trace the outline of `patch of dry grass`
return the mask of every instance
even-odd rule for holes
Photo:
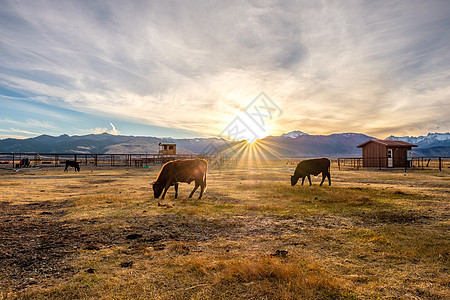
[[[146,298],[151,299],[356,299],[391,298],[444,299],[449,294],[448,275],[450,241],[448,231],[449,210],[448,195],[450,182],[445,174],[419,171],[405,174],[400,172],[332,171],[332,186],[317,187],[321,178],[313,179],[313,186],[290,186],[289,179],[293,167],[274,162],[260,169],[241,165],[234,169],[209,169],[206,196],[201,200],[187,198],[193,186],[180,184],[179,199],[173,199],[173,189],[164,201],[152,199],[151,184],[160,167],[146,169],[88,168],[79,173],[64,173],[60,168],[0,175],[0,231],[9,233],[0,237],[0,260],[4,266],[4,274],[0,275],[0,297],[4,299],[89,298],[110,299]]]

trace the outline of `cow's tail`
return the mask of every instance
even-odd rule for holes
[[[205,187],[205,191],[206,189],[206,172],[205,172],[203,180]]]
[[[208,164],[206,160],[204,160],[205,168],[204,174],[203,177],[203,181],[205,188],[206,191],[206,179]]]

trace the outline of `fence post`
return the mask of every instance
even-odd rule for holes
[[[338,158],[338,166],[339,170],[341,170],[340,165],[340,158]]]
[[[442,171],[442,159],[443,158],[439,157],[439,171]]]

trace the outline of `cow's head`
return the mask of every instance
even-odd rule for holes
[[[291,186],[294,186],[297,182],[299,178],[299,177],[294,176],[296,175],[291,175]]]
[[[152,183],[153,187],[154,194],[154,198],[159,198],[159,196],[160,196],[162,192],[164,187],[159,183],[155,181],[155,182]]]

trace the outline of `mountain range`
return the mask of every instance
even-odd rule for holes
[[[176,143],[178,154],[204,153],[213,146],[221,149],[234,146],[242,142],[230,141],[220,138],[194,138],[182,139],[147,137],[115,135],[105,133],[76,136],[70,136],[65,134],[57,137],[46,135],[25,139],[13,139],[9,138],[0,140],[0,153],[95,153],[99,154],[108,153],[121,154],[134,153],[147,154],[158,153],[158,143]],[[269,136],[260,140],[261,147],[255,152],[265,156],[274,157],[360,157],[362,152],[356,146],[374,137],[358,133],[345,133],[326,135],[310,135],[301,131],[294,131],[278,136]],[[418,148],[413,148],[414,156],[450,156],[450,133],[430,133],[425,136],[413,137],[409,136],[401,137],[390,136],[386,139],[402,140],[418,145]]]

